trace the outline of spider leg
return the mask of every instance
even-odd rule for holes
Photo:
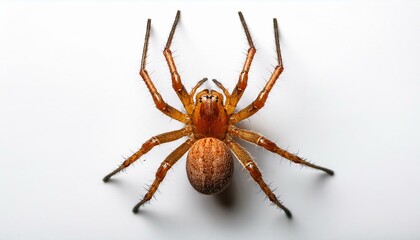
[[[153,183],[150,187],[148,191],[145,195],[143,199],[133,208],[133,213],[137,213],[140,206],[149,201],[157,190],[160,184],[163,180],[166,175],[167,171],[189,150],[193,143],[193,140],[189,139],[181,145],[167,156],[167,157],[161,164],[156,173],[156,177]]]
[[[148,18],[144,46],[142,55],[141,68],[139,73],[146,85],[153,98],[153,100],[156,106],[161,112],[170,117],[184,123],[188,123],[189,119],[188,115],[183,113],[171,106],[165,102],[160,94],[155,87],[145,67],[146,63],[146,58],[150,34],[151,20]]]
[[[283,209],[288,218],[291,218],[292,216],[291,212],[279,201],[275,195],[262,178],[262,174],[255,163],[252,159],[248,152],[241,146],[237,143],[232,140],[227,140],[226,142],[242,165],[248,170],[254,181],[258,183],[260,187],[267,196],[272,203],[276,204],[279,208]]]
[[[246,107],[237,113],[232,115],[230,119],[230,124],[234,124],[247,118],[248,118],[260,110],[264,105],[271,90],[284,69],[282,61],[280,46],[279,38],[279,34],[277,20],[275,17],[273,21],[275,37],[278,65],[275,68],[270,78],[263,89],[254,101]]]
[[[183,128],[183,129],[173,131],[160,134],[151,138],[143,144],[141,148],[131,156],[127,159],[116,169],[104,177],[103,180],[105,182],[109,181],[111,177],[129,166],[137,160],[143,155],[150,151],[151,149],[157,145],[169,142],[174,141],[190,133],[190,132],[187,128]]]
[[[244,92],[247,85],[248,77],[248,75],[253,58],[256,52],[250,33],[244,18],[241,12],[238,12],[240,19],[242,25],[244,29],[249,46],[249,47],[246,59],[241,73],[240,74],[239,79],[234,89],[231,94],[230,98],[227,99],[226,110],[229,115],[233,113],[236,107],[236,106]]]
[[[185,108],[188,114],[190,114],[193,112],[194,104],[193,98],[190,96],[182,83],[181,78],[177,70],[170,48],[171,43],[173,39],[177,24],[178,24],[180,17],[180,12],[178,9],[175,19],[170,33],[168,39],[166,46],[163,52],[164,55],[166,59],[170,72],[172,80],[172,86]]]
[[[334,171],[330,170],[330,169],[315,165],[287,151],[280,148],[273,142],[261,135],[257,133],[250,131],[234,127],[230,127],[228,131],[232,136],[237,137],[244,140],[255,144],[265,148],[267,150],[276,153],[285,158],[295,163],[307,166],[316,169],[323,171],[330,175],[334,175]]]

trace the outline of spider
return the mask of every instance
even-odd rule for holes
[[[292,215],[291,212],[281,203],[263,179],[260,171],[250,155],[242,146],[235,142],[234,137],[253,143],[279,155],[284,158],[296,163],[320,170],[330,175],[335,174],[332,170],[313,164],[279,147],[273,142],[258,133],[236,127],[235,124],[254,115],[263,107],[270,91],[283,71],[283,66],[280,48],[278,26],[276,18],[273,19],[277,58],[278,63],[265,86],[253,102],[240,111],[234,111],[247,86],[248,74],[254,56],[256,52],[249,30],[242,13],[238,12],[249,46],[244,65],[236,85],[231,94],[218,80],[212,79],[216,86],[222,90],[223,94],[215,90],[204,89],[196,94],[197,89],[208,79],[203,79],[196,84],[189,94],[182,83],[173,58],[170,48],[175,31],[180,18],[180,11],[178,11],[169,35],[167,43],[163,52],[171,74],[173,88],[184,106],[186,113],[180,111],[165,102],[155,87],[145,67],[152,19],[148,19],[142,56],[140,74],[152,96],[154,102],[157,108],[166,115],[185,124],[181,129],[160,134],[152,137],[143,144],[140,149],[127,159],[115,170],[104,177],[102,181],[107,182],[114,175],[129,166],[157,145],[173,141],[184,137],[188,139],[168,155],[157,170],[155,179],[142,200],[134,206],[133,212],[137,213],[140,206],[149,201],[157,190],[160,184],[164,179],[167,172],[184,154],[188,152],[187,161],[187,176],[192,186],[199,192],[206,194],[218,194],[228,186],[233,175],[233,153],[239,161],[267,196],[269,200],[283,210],[289,219]]]

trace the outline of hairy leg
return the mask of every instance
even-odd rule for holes
[[[111,177],[129,166],[143,155],[147,153],[149,151],[155,146],[160,144],[169,142],[174,141],[180,138],[189,134],[190,132],[191,131],[186,128],[185,128],[178,130],[164,133],[153,137],[144,143],[140,149],[127,159],[116,169],[104,177],[102,181],[107,182]]]
[[[315,165],[303,159],[280,148],[273,142],[261,135],[257,133],[250,131],[234,127],[230,127],[228,131],[230,135],[236,137],[263,147],[269,151],[276,153],[285,158],[295,163],[307,166],[316,169],[323,171],[330,175],[334,175],[334,171],[330,170],[330,169]]]
[[[171,106],[165,102],[160,94],[155,87],[146,69],[145,69],[148,44],[150,33],[151,20],[148,18],[144,46],[142,56],[142,60],[141,64],[140,75],[144,81],[148,89],[152,96],[154,102],[156,106],[161,112],[170,117],[184,123],[188,123],[189,119],[188,115],[183,113]]]
[[[175,19],[165,48],[163,53],[166,59],[170,72],[172,80],[172,86],[185,108],[188,114],[192,114],[194,106],[194,101],[192,97],[190,96],[182,83],[181,78],[177,70],[170,48],[171,43],[173,39],[177,24],[178,24],[180,16],[180,12],[178,9]]]
[[[263,89],[252,103],[237,113],[232,115],[230,119],[230,124],[234,124],[247,118],[248,118],[260,110],[264,106],[270,92],[280,75],[284,69],[282,61],[281,53],[280,49],[279,34],[277,21],[274,17],[273,21],[275,36],[276,48],[278,63],[272,74],[270,78]]]
[[[189,150],[193,143],[193,140],[189,139],[181,145],[176,149],[168,155],[168,156],[161,164],[156,173],[156,177],[153,183],[144,197],[138,204],[137,203],[133,209],[133,213],[137,213],[140,206],[149,201],[157,190],[160,184],[163,180],[166,175],[167,171]]]
[[[249,47],[246,59],[241,73],[240,74],[239,79],[234,89],[231,94],[231,95],[227,100],[226,105],[225,107],[228,114],[229,115],[233,113],[235,109],[237,104],[242,96],[246,88],[248,79],[248,75],[253,58],[256,52],[251,36],[244,18],[241,12],[237,13],[239,14],[240,20],[245,32],[247,40],[248,40]]]
[[[280,208],[283,209],[288,218],[291,218],[292,216],[291,212],[280,202],[272,191],[264,181],[262,178],[262,175],[260,171],[251,157],[247,151],[237,143],[232,140],[226,140],[227,144],[232,150],[235,155],[244,167],[248,170],[252,177],[259,185],[263,191],[267,196],[271,202],[272,202]]]

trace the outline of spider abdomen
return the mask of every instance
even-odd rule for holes
[[[229,148],[221,141],[215,138],[202,138],[194,143],[189,152],[187,158],[186,168],[188,177],[191,184],[198,192],[205,194],[216,194],[224,190],[230,182],[233,175],[233,159]]]

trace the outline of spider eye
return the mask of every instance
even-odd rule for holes
[[[216,102],[218,102],[219,98],[220,97],[216,96]]]
[[[200,96],[199,100],[200,104],[202,102],[202,98]]]

